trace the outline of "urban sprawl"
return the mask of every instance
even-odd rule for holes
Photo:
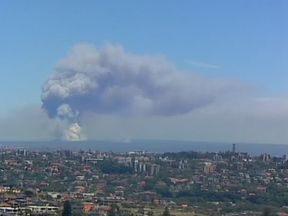
[[[271,212],[275,215],[287,215],[288,209],[288,159],[285,155],[280,157],[273,157],[266,153],[256,156],[252,156],[247,153],[236,152],[234,144],[230,151],[222,152],[184,152],[156,154],[141,151],[122,153],[91,151],[70,151],[66,150],[56,151],[37,151],[20,148],[9,148],[1,147],[0,152],[0,215],[63,215],[63,203],[69,201],[73,215],[93,215],[106,216],[120,215],[124,216],[181,215],[217,215],[262,215]]]

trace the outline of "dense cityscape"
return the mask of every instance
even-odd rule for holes
[[[287,215],[288,209],[288,159],[285,155],[281,157],[273,157],[265,153],[258,156],[251,156],[247,153],[236,152],[234,144],[228,152],[185,152],[156,154],[141,151],[122,153],[91,151],[36,151],[19,148],[2,148],[0,152],[0,209],[1,215],[60,215],[63,210],[63,204],[68,201],[74,215],[97,215],[101,216],[120,215],[208,215],[264,215],[263,211],[268,211],[278,215]]]

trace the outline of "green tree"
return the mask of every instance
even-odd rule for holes
[[[263,211],[262,216],[273,216],[276,214],[273,214],[271,209],[269,208],[265,208]]]
[[[25,190],[27,191],[24,191],[25,196],[30,197],[30,198],[33,197],[34,194],[33,191],[29,190]]]
[[[152,210],[151,209],[148,213],[148,216],[154,216],[154,214]]]
[[[140,215],[144,215],[145,213],[144,207],[142,205],[140,208],[139,206],[138,212]]]
[[[171,216],[170,212],[168,207],[165,207],[164,212],[163,211],[162,216]]]
[[[69,200],[66,200],[63,205],[63,207],[62,216],[72,216],[72,211],[71,204]]]
[[[111,209],[111,210],[108,215],[109,216],[121,216],[122,215],[120,209],[118,205],[114,204],[112,204]]]

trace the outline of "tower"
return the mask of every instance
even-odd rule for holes
[[[232,147],[232,153],[234,154],[236,151],[236,144],[233,144]]]

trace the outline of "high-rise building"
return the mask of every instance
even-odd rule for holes
[[[236,151],[236,144],[233,144],[232,147],[232,153],[235,153]]]

